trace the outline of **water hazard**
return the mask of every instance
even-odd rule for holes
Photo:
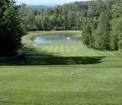
[[[75,35],[44,35],[40,36],[37,36],[33,38],[33,42],[36,44],[44,44],[58,42],[63,42],[61,41],[65,42],[63,41],[67,42],[72,41],[76,41],[81,40],[80,37],[81,36]]]

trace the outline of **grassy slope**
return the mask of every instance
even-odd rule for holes
[[[112,52],[106,52],[98,51],[91,49],[89,49],[80,42],[72,42],[70,43],[57,43],[49,45],[39,45],[34,48],[35,52],[34,53],[45,52],[49,54],[53,54],[56,58],[54,57],[50,58],[50,65],[26,66],[1,66],[0,69],[0,105],[121,105],[122,103],[122,89],[121,91],[122,85],[122,58],[121,60],[122,55],[120,51]],[[34,34],[29,35],[31,36],[25,36],[23,42],[24,43],[28,43],[27,47],[33,48],[35,46],[29,40]],[[62,62],[65,62],[64,65],[54,65],[53,62],[59,62],[57,61],[63,58]],[[39,57],[34,56],[32,59],[40,61]],[[101,61],[95,61],[97,57]],[[44,61],[48,64],[49,61]],[[45,60],[41,58],[42,62]],[[35,33],[38,34],[39,32]]]

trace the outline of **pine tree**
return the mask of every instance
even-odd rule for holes
[[[95,41],[95,47],[102,50],[110,50],[110,14],[109,10],[107,10],[103,12],[100,16],[99,20],[98,29],[96,30]]]
[[[117,43],[117,48],[122,49],[122,16],[118,17],[120,18],[113,19],[112,24],[112,37],[117,37],[116,38],[116,41],[115,38],[113,39],[115,40],[114,43]]]
[[[20,45],[20,42],[21,36],[23,33],[23,31],[21,27],[20,19],[18,13],[18,7],[14,5],[14,1],[12,0],[1,0],[0,3],[0,56],[3,56],[15,54],[15,53],[17,49]]]
[[[92,47],[93,45],[93,41],[94,39],[92,35],[92,30],[90,22],[88,22],[84,25],[82,33],[82,39],[83,43],[89,47]]]

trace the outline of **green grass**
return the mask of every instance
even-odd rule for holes
[[[0,66],[0,105],[122,105],[122,52],[118,51],[108,52],[110,51],[99,51],[92,49],[88,48],[79,41],[75,41],[67,43],[66,42],[62,42],[43,45],[34,45],[30,39],[34,36],[41,33],[40,32],[32,33],[32,32],[28,35],[23,37],[22,43],[25,43],[26,52],[29,53],[27,61],[24,64],[26,65],[16,63],[11,66],[10,60],[6,67],[6,65]],[[42,32],[41,34],[45,35],[50,34],[50,32]],[[51,34],[58,33],[66,33],[64,32],[51,32]],[[80,32],[69,32],[75,34],[80,34]],[[1,64],[2,65],[2,61]]]

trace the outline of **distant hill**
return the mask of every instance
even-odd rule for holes
[[[52,6],[40,5],[28,5],[28,7],[30,7],[34,9],[43,9],[54,8],[56,6]]]

